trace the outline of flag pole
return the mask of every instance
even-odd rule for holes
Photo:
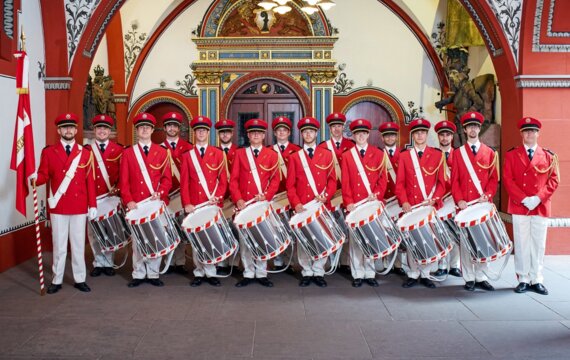
[[[39,214],[36,185],[34,180],[32,185],[33,195],[33,201],[35,220],[36,243],[37,251],[38,266],[39,270],[40,294],[43,297],[46,293],[44,280],[43,263],[42,252],[41,235],[39,218]]]

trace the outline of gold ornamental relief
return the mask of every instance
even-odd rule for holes
[[[329,70],[311,70],[307,71],[307,73],[310,77],[313,84],[325,84],[334,83],[335,79],[337,75],[337,70],[333,69]]]
[[[211,71],[207,71],[201,70],[199,71],[195,71],[194,74],[197,80],[198,84],[205,84],[209,85],[216,84],[220,84],[222,72],[221,70]]]

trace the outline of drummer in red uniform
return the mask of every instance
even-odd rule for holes
[[[155,116],[147,113],[141,113],[136,115],[133,121],[135,128],[138,143],[124,150],[122,162],[120,182],[121,197],[128,210],[137,209],[137,203],[149,198],[156,200],[160,199],[168,204],[168,196],[172,183],[170,160],[170,151],[152,142],[151,138],[156,122]],[[146,279],[151,285],[158,286],[165,285],[159,278],[159,271],[161,258],[149,259],[145,262],[136,245],[133,244],[133,280],[129,282],[128,287],[137,287]],[[143,176],[143,172],[148,172],[148,177]],[[139,153],[142,161],[137,160]],[[149,184],[145,178],[150,179]]]
[[[178,190],[180,186],[180,181],[181,161],[182,155],[192,149],[192,144],[186,141],[180,137],[180,133],[183,121],[185,121],[183,115],[178,112],[167,112],[162,118],[164,129],[165,129],[166,137],[165,141],[160,145],[169,150],[171,155],[172,183],[170,194]],[[175,272],[181,274],[186,274],[187,272],[185,265],[186,260],[184,243],[180,243],[175,250],[171,265],[167,273]]]
[[[387,187],[387,167],[385,166],[386,156],[382,150],[368,144],[369,133],[371,129],[371,123],[365,119],[356,119],[350,123],[350,128],[356,142],[356,146],[343,154],[342,165],[342,192],[343,202],[348,212],[354,211],[357,203],[363,200],[371,201],[376,200],[382,201]],[[355,238],[349,238],[351,274],[353,278],[352,287],[361,287],[364,280],[369,285],[375,287],[379,286],[375,278],[374,260],[366,259]]]
[[[86,275],[85,256],[85,232],[87,216],[92,220],[97,216],[93,160],[91,152],[75,142],[77,131],[78,117],[74,114],[67,113],[56,117],[55,122],[60,140],[56,145],[48,146],[42,151],[37,177],[32,176],[32,185],[43,185],[49,181],[48,203],[52,228],[53,254],[53,277],[52,282],[47,289],[48,294],[56,293],[62,288],[68,244],[70,241],[73,276],[75,282],[74,287],[83,292],[91,291],[85,280]]]
[[[491,202],[496,192],[499,178],[499,163],[497,153],[490,147],[480,142],[479,135],[484,119],[483,114],[476,112],[468,112],[462,116],[460,120],[468,141],[454,153],[452,168],[452,193],[458,208],[462,210],[468,207],[468,202]],[[463,277],[466,283],[464,288],[469,291],[474,291],[476,287],[488,291],[494,291],[494,287],[488,282],[485,274],[486,264],[472,264],[471,255],[466,247],[462,245],[460,250],[463,273]],[[466,166],[468,161],[472,167]]]
[[[525,117],[519,121],[518,126],[521,132],[523,145],[509,150],[505,156],[503,180],[507,191],[509,195],[508,212],[512,214],[515,252],[515,270],[519,283],[515,289],[516,293],[523,293],[530,290],[542,295],[547,295],[548,291],[543,284],[543,267],[548,223],[548,219],[551,215],[551,198],[559,184],[559,168],[558,157],[553,152],[538,145],[538,139],[542,124],[537,118]]]
[[[106,115],[97,115],[92,120],[94,130],[95,140],[91,145],[84,146],[91,150],[94,156],[96,195],[97,197],[108,194],[110,196],[117,194],[119,191],[118,187],[120,162],[124,147],[114,142],[109,139],[114,123],[114,119]],[[98,277],[103,273],[108,276],[115,276],[114,263],[114,252],[109,252],[103,253],[90,225],[88,228],[88,237],[94,256],[93,265],[94,267],[89,276]]]
[[[427,135],[431,126],[428,120],[422,119],[415,119],[410,124],[410,131],[414,146],[407,150],[401,152],[400,157],[396,183],[396,195],[404,212],[411,211],[412,206],[424,203],[427,205],[440,206],[441,198],[445,192],[445,183],[444,166],[445,158],[441,150],[427,146]],[[418,265],[413,259],[407,258],[410,269],[406,272],[408,277],[402,286],[408,288],[415,286],[419,282],[429,288],[435,288],[435,284],[429,279],[430,265]],[[419,168],[414,167],[414,160],[418,160]]]
[[[452,146],[454,134],[456,133],[457,129],[454,123],[450,121],[444,120],[437,123],[434,128],[438,136],[439,146],[440,150],[444,153],[446,161],[446,183],[445,196],[451,193],[451,177],[452,165],[454,154],[454,149]],[[460,268],[460,252],[458,246],[454,246],[447,258],[442,259],[438,263],[438,269],[433,275],[438,277],[447,274],[447,263],[449,260],[449,275],[457,277],[463,277]]]
[[[245,124],[250,146],[246,148],[237,149],[231,174],[229,187],[232,199],[238,210],[244,210],[247,201],[253,200],[258,201],[270,201],[276,193],[279,187],[279,173],[278,154],[272,149],[263,146],[267,127],[267,123],[260,119],[250,119]],[[244,239],[240,238],[240,248],[241,260],[244,268],[243,278],[236,284],[236,288],[246,286],[256,278],[262,286],[272,287],[273,283],[267,278],[267,261],[254,261],[251,252],[244,243]],[[249,163],[248,152],[252,154],[256,169],[252,168]],[[252,171],[257,171],[260,184],[257,184],[257,177],[253,175]]]
[[[207,203],[220,206],[226,191],[228,181],[225,166],[225,159],[223,151],[216,147],[207,145],[212,121],[206,117],[200,116],[193,119],[190,125],[194,131],[196,142],[194,149],[182,155],[181,164],[181,177],[180,184],[182,203],[186,213],[193,214],[196,205]],[[194,278],[189,286],[195,287],[200,286],[206,276],[206,281],[212,286],[221,286],[220,282],[215,276],[217,271],[214,264],[203,264],[198,260],[197,252],[193,250],[194,272]]]
[[[316,146],[316,140],[317,132],[320,126],[319,121],[312,117],[306,117],[299,120],[297,125],[303,139],[303,149],[290,156],[289,161],[287,182],[286,186],[289,202],[297,214],[306,210],[303,205],[315,199],[330,207],[330,201],[336,190],[336,179],[334,171],[332,152],[325,148]],[[302,278],[299,283],[299,287],[308,287],[312,280],[318,287],[327,287],[324,277],[324,267],[328,258],[313,261],[300,246],[297,250],[298,260],[302,268]],[[308,167],[303,166],[304,162]]]
[[[400,154],[400,150],[398,146],[398,139],[400,127],[396,122],[385,122],[380,125],[379,130],[381,134],[384,145],[384,150],[388,155],[390,163],[387,169],[388,175],[388,183],[384,198],[386,202],[390,201],[391,199],[395,199],[395,188]],[[406,252],[399,251],[396,257],[394,264],[393,272],[398,275],[405,275],[406,273],[402,267],[406,257]]]

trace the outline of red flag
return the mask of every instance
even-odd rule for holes
[[[36,172],[35,161],[33,133],[31,119],[31,110],[29,96],[29,83],[28,79],[29,61],[25,51],[18,51],[14,55],[17,59],[17,63],[16,86],[19,97],[15,129],[11,165],[11,169],[16,171],[17,175],[16,186],[16,209],[26,217],[26,198],[29,193],[28,184],[28,177]]]

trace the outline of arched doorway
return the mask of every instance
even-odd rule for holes
[[[384,147],[384,145],[378,130],[382,123],[391,121],[398,122],[398,119],[394,120],[386,108],[375,102],[366,100],[354,104],[346,113],[347,120],[346,131],[351,121],[357,119],[366,119],[370,121],[372,126],[372,130],[370,133],[369,144],[382,148]]]
[[[293,123],[293,127],[290,141],[299,144],[300,138],[296,125],[299,119],[304,116],[300,102],[294,92],[286,85],[278,81],[271,79],[259,79],[248,83],[240,88],[229,105],[228,117],[236,122],[236,132],[235,141],[238,146],[245,146],[249,145],[244,126],[246,121],[253,118],[260,118],[266,120],[269,126],[265,142],[268,145],[272,145],[275,141],[271,127],[271,123],[273,119],[280,116],[284,116],[290,119]]]

